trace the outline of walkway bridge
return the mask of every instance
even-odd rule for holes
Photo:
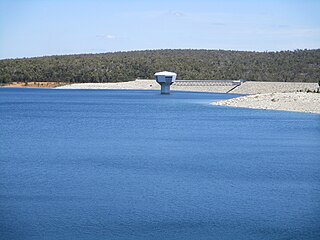
[[[242,85],[240,84],[245,81],[241,80],[176,80],[175,83],[176,86],[237,86]]]

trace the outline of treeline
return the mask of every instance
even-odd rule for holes
[[[225,51],[227,50],[157,50],[122,52],[99,54],[70,55],[15,59],[0,60],[0,83],[21,82],[68,82],[72,83],[79,82],[93,82],[93,83],[126,81],[133,80],[137,78],[148,79],[153,78],[154,73],[160,71],[172,71],[178,73],[178,79],[240,79],[262,81],[269,81],[318,82],[320,78],[320,49],[314,50],[304,50],[273,52]]]

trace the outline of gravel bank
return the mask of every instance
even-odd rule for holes
[[[243,83],[229,93],[242,94],[257,94],[262,93],[285,92],[290,92],[309,89],[309,90],[313,90],[317,89],[318,85],[317,83],[299,83],[277,82],[262,82],[248,81]],[[160,90],[160,85],[155,82],[155,80],[134,80],[136,81],[113,83],[85,83],[73,84],[62,86],[56,88],[63,89],[105,89],[140,90]],[[181,91],[206,92],[226,93],[235,86],[178,86],[174,84],[171,87],[172,90]]]
[[[159,85],[153,80],[136,80],[134,81],[125,82],[111,83],[78,83],[57,87],[59,89],[110,89],[129,90],[155,90],[160,89],[160,85]]]
[[[245,108],[262,109],[267,110],[277,110],[298,112],[313,113],[320,114],[320,93],[293,92],[294,93],[274,93],[260,94],[245,96],[228,100],[215,102],[211,103],[212,105],[236,107]]]
[[[57,88],[61,89],[109,89],[132,90],[160,90],[160,85],[153,80],[137,80],[128,82],[110,83],[83,83],[67,85],[59,87]],[[177,86],[173,84],[171,87],[171,90],[176,91],[183,91],[204,92],[210,92],[225,93],[230,90],[234,86]]]
[[[316,90],[318,87],[318,83],[308,83],[280,82],[263,82],[251,81],[247,81],[242,84],[233,90],[231,93],[240,94],[253,94],[283,92],[293,92],[303,90],[301,91],[310,90]]]
[[[316,113],[320,114],[320,94],[295,92],[297,91],[312,90],[312,91],[318,88],[318,83],[299,83],[277,82],[259,82],[247,81],[234,89],[229,93],[242,94],[255,94],[252,95],[219,102],[211,103],[215,105],[238,107],[259,109],[278,110],[312,113]],[[110,89],[133,90],[156,90],[160,91],[160,85],[155,82],[155,80],[136,80],[136,81],[113,83],[84,83],[67,85],[56,88],[63,89]],[[235,87],[233,86],[178,86],[173,84],[171,87],[172,90],[181,91],[206,92],[225,93]]]

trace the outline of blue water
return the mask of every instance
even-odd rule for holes
[[[95,239],[250,239],[320,239],[320,115],[232,108],[211,106],[208,102],[235,97],[231,95],[175,92],[169,96],[162,96],[156,91],[119,91],[0,89],[0,239],[84,239],[88,240]]]

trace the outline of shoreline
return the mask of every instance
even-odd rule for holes
[[[204,92],[211,93],[245,94],[249,96],[243,96],[221,101],[213,102],[210,104],[218,106],[226,106],[242,108],[285,111],[309,113],[320,114],[320,93],[308,93],[305,91],[316,91],[318,88],[318,83],[283,82],[269,82],[247,81],[236,87],[232,86],[180,86],[173,84],[170,90],[177,91]],[[136,80],[131,82],[111,83],[85,83],[75,84],[58,87],[60,89],[109,89],[132,90],[160,90],[160,85],[153,80]]]
[[[264,110],[287,111],[292,112],[300,112],[305,113],[320,114],[320,93],[294,92],[289,93],[275,93],[257,94],[239,97],[226,100],[218,101],[210,103],[210,105],[231,107],[244,108]]]
[[[319,88],[318,83],[284,82],[269,82],[247,81],[236,87],[232,85],[224,86],[181,86],[173,84],[170,90],[177,91],[202,92],[211,93],[220,93],[248,95],[220,101],[210,103],[211,105],[220,106],[226,106],[242,108],[285,111],[320,114],[320,93],[307,93],[307,91],[315,91]],[[22,83],[13,83],[6,86],[1,86],[4,88],[44,88],[67,89],[84,89],[129,90],[156,90],[160,91],[160,85],[153,80],[140,80],[124,82],[100,83],[76,83],[72,84],[48,82],[44,83],[36,82],[26,84]]]
[[[59,82],[23,82],[13,82],[8,84],[0,86],[0,88],[56,88],[65,85],[67,85],[67,83]]]
[[[175,84],[171,85],[171,90],[175,91],[182,91],[222,93],[247,94],[273,93],[276,92],[290,92],[311,90],[312,91],[318,89],[318,83],[287,82],[269,82],[251,81],[247,81],[236,87],[233,85],[217,86],[219,85],[205,86],[183,86]],[[160,90],[160,85],[154,80],[147,79],[145,80],[139,79],[139,80],[124,82],[100,83],[78,83],[70,84],[58,87],[58,89],[108,89],[131,90]]]

